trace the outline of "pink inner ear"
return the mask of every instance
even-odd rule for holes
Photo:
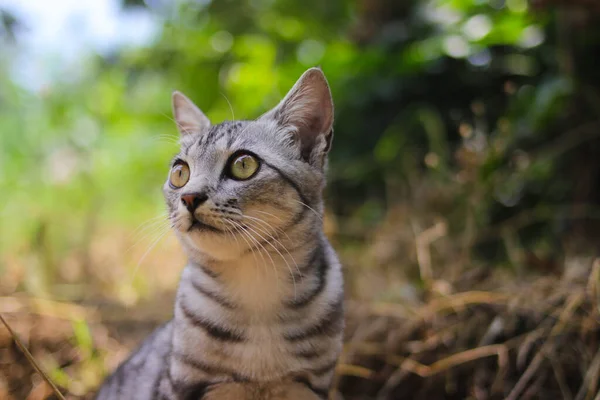
[[[314,132],[321,133],[318,131],[322,128],[323,124],[323,118],[319,116],[320,117],[314,118],[314,119],[311,124],[310,128],[312,132]]]
[[[327,81],[321,70],[317,68],[312,68],[305,72],[277,106],[265,114],[261,118],[276,120],[280,125],[296,127],[296,139],[300,141],[302,157],[310,163],[318,158],[323,161],[323,157],[314,158],[313,153],[316,145],[321,142],[316,139],[322,134],[326,143],[318,149],[324,155],[329,150],[331,143],[333,116],[333,102]]]
[[[199,133],[206,130],[210,126],[210,122],[204,114],[193,102],[180,92],[174,92],[172,98],[173,115],[179,130],[182,135],[193,133]]]
[[[317,136],[321,134],[328,135],[330,130],[333,116],[333,106],[331,96],[328,85],[321,71],[315,69],[309,71],[302,76],[298,82],[286,97],[280,106],[280,111],[282,120],[297,127],[298,129],[298,135],[301,142],[303,155],[309,156],[315,144]]]

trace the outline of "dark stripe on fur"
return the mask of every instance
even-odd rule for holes
[[[205,136],[206,136],[206,144],[213,143],[214,143],[214,137],[218,134],[216,133],[220,133],[222,134],[221,130],[226,123],[226,121],[216,125],[211,126],[208,132]]]
[[[190,144],[185,147],[181,153],[186,156],[189,154],[189,151],[192,146],[197,143],[195,141],[194,142],[193,140]],[[202,136],[201,136],[199,141],[203,140],[202,139]]]
[[[177,387],[179,388],[184,386],[184,384],[174,379],[171,374],[170,366],[165,369],[164,380],[163,379],[164,384],[160,385],[162,390],[161,391],[163,396],[171,399],[175,399],[175,388]],[[165,385],[168,385],[168,391],[171,393],[164,393]]]
[[[319,350],[312,348],[310,349],[306,349],[295,351],[291,354],[296,357],[303,358],[309,360],[317,358],[321,356],[324,352],[323,350]]]
[[[343,298],[340,298],[331,305],[331,310],[324,315],[317,323],[308,327],[298,332],[288,334],[284,334],[284,338],[289,341],[292,342],[300,341],[317,336],[322,335],[332,336],[340,332],[343,327]]]
[[[315,243],[314,249],[309,258],[303,265],[295,269],[289,274],[293,282],[297,282],[302,280],[306,278],[310,278],[312,270],[318,265],[320,264],[318,261],[320,257],[324,257],[323,253],[324,249],[320,240]],[[314,247],[308,243],[302,243],[298,246],[294,250],[300,247]]]
[[[203,273],[214,279],[218,279],[219,277],[219,275],[215,272],[204,266],[200,264],[190,264],[201,269]]]
[[[312,385],[308,377],[304,376],[300,376],[295,378],[294,377],[294,381],[305,385],[312,391],[323,399],[327,399],[328,397],[328,392],[329,392],[327,388],[318,388]]]
[[[130,354],[128,358],[119,365],[119,366],[105,382],[106,389],[104,387],[95,395],[95,399],[99,398],[100,394],[104,395],[103,390],[108,390],[110,394],[116,391],[119,395],[123,384],[123,380],[127,376],[133,375],[133,373],[137,373],[145,366],[148,355],[156,339],[168,324],[164,324],[156,329],[143,343],[137,352]]]
[[[318,241],[314,250],[310,258],[306,264],[301,268],[299,272],[295,272],[301,276],[296,276],[296,278],[302,278],[302,276],[306,276],[315,266],[320,265],[320,263],[325,257],[323,243],[320,241]]]
[[[329,362],[322,366],[314,369],[310,369],[310,372],[316,376],[320,376],[329,373],[333,370],[334,370],[337,364],[337,359],[333,359],[335,360]]]
[[[190,355],[179,352],[174,352],[172,356],[178,361],[184,364],[202,372],[208,375],[227,375],[229,376],[234,375],[234,372],[218,366],[210,365],[192,358]]]
[[[185,297],[182,296],[178,303],[185,317],[195,326],[203,330],[213,338],[221,341],[234,342],[243,342],[247,340],[243,335],[223,328],[219,326],[212,321],[201,317],[195,314],[189,309],[185,303]]]
[[[121,391],[127,374],[126,373],[122,373],[122,374],[117,375],[115,390],[116,390],[116,397],[119,398],[121,397]]]
[[[210,383],[204,382],[200,382],[186,388],[182,391],[180,391],[180,395],[178,397],[183,400],[201,400],[207,392],[210,386]]]
[[[159,394],[160,384],[165,374],[165,369],[163,366],[160,373],[156,379],[153,385],[152,394],[153,398],[159,398],[158,396]],[[166,366],[170,363],[166,362],[165,364]]]
[[[211,383],[204,381],[196,382],[192,384],[189,384],[180,380],[177,380],[172,377],[170,370],[170,368],[166,368],[166,376],[172,392],[174,396],[173,400],[177,399],[186,400],[199,400],[203,398],[207,391],[210,387]]]
[[[291,186],[294,188],[301,200],[301,201],[307,205],[310,205],[309,202],[302,192],[298,184],[287,175],[284,173],[278,168],[267,162],[263,161],[263,163],[278,173],[284,181],[285,181]]]
[[[212,300],[225,308],[232,310],[236,308],[236,305],[226,298],[204,287],[193,279],[191,279],[191,283],[194,289],[206,297]]]
[[[306,214],[307,214],[308,208],[303,206],[300,211],[296,213],[293,219],[286,225],[276,230],[282,232],[287,232],[293,227],[303,220]],[[248,249],[247,249],[245,253],[249,253],[249,252],[254,250],[261,251],[261,247],[258,245],[253,245]],[[275,233],[272,235],[276,239],[272,239],[272,241],[279,239],[284,233]],[[260,242],[258,242],[262,244],[271,243],[270,239]],[[242,223],[243,228],[248,228],[248,225]],[[296,248],[292,249],[286,249],[291,252]],[[251,226],[254,228],[257,226]]]
[[[317,281],[316,285],[310,290],[302,296],[298,298],[291,301],[286,302],[286,306],[293,309],[299,309],[304,307],[308,305],[322,292],[326,285],[327,276],[327,272],[329,267],[325,259],[325,255],[321,251],[320,257],[314,262],[319,262],[319,265],[316,277]]]
[[[273,243],[279,239],[284,233],[269,233],[270,238],[266,239],[261,238],[263,241],[259,241],[256,237],[252,236],[257,242],[257,244],[252,244],[249,248],[245,250],[244,254],[247,254],[253,251],[265,251],[270,252],[268,248],[265,250],[260,246],[268,245],[276,247]],[[297,213],[293,220],[287,225],[282,228],[278,228],[277,231],[286,232],[301,221],[306,213],[306,208],[303,207],[301,211]],[[256,229],[257,227],[256,225],[250,226],[241,222],[241,226],[245,229],[251,228]],[[287,248],[280,249],[288,252],[292,252],[297,249],[300,245],[297,247],[291,248]],[[260,235],[263,236],[267,234],[264,232],[259,232]],[[247,231],[248,234],[252,234],[254,232]],[[259,230],[264,228],[258,226]],[[239,229],[236,231],[241,232]]]

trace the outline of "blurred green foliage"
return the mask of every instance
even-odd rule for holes
[[[56,76],[52,84],[33,94],[11,82],[9,47],[0,48],[0,255],[0,271],[16,258],[35,269],[37,276],[52,275],[69,253],[89,250],[93,236],[104,227],[134,225],[163,211],[160,190],[170,157],[176,152],[176,131],[170,115],[170,93],[177,88],[193,99],[213,121],[255,117],[276,103],[306,68],[321,65],[330,82],[336,106],[335,144],[331,159],[328,201],[334,213],[369,227],[376,225],[395,204],[410,203],[416,209],[448,219],[453,232],[470,232],[461,243],[471,246],[481,231],[535,208],[597,203],[600,165],[597,155],[600,70],[589,66],[597,61],[598,32],[592,12],[581,20],[570,19],[568,6],[558,14],[548,7],[534,12],[525,0],[440,0],[418,1],[372,0],[218,0],[163,2],[124,1],[122,11],[141,6],[161,20],[160,36],[148,47],[119,49],[104,57],[91,53],[76,76]],[[570,229],[572,220],[568,211],[515,229],[523,243],[542,239],[553,243]],[[474,246],[486,258],[505,257],[500,234]],[[10,31],[16,20],[4,12],[1,32],[6,42],[15,40]],[[423,187],[438,187],[446,196],[430,195]],[[45,284],[28,283],[30,291]]]

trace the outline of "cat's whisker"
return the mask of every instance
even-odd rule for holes
[[[168,222],[167,219],[167,213],[162,214],[151,218],[140,225],[129,235],[131,239],[136,239],[142,235],[150,229],[154,227],[159,224]]]
[[[259,233],[253,228],[260,229],[254,225],[254,227],[247,223],[248,230],[249,229],[256,234],[276,251],[285,263],[292,277],[294,290],[294,299],[297,295],[295,278],[292,269],[284,255],[277,249],[277,247],[272,244],[270,240],[266,238]],[[271,235],[270,235],[273,240],[278,241]],[[269,252],[265,250],[270,257]],[[264,247],[261,242],[261,246]]]
[[[151,222],[157,219],[166,217],[167,216],[167,212],[163,212],[158,215],[152,217],[146,220],[139,225],[132,233],[133,234],[137,233],[139,229],[140,229]]]
[[[279,243],[292,259],[294,263],[299,274],[301,274],[296,262],[293,257],[284,245],[275,238],[270,234],[263,229],[261,229],[258,227],[249,223],[248,222],[247,226],[260,236],[279,254],[282,259],[286,264],[289,272],[292,279],[294,291],[294,299],[298,298],[297,297],[297,288],[295,276],[289,264],[285,258],[278,250],[270,241],[264,239],[258,232],[254,231],[253,227],[263,232],[271,238]]]
[[[166,229],[156,237],[149,247],[142,256],[138,262],[134,270],[129,283],[130,287],[132,285],[135,278],[139,270],[140,266],[147,256],[155,247],[166,234],[170,232],[170,229]]]
[[[156,138],[150,141],[151,144],[157,146],[167,146],[175,148],[180,147],[180,144],[172,141],[172,140],[164,138],[160,138],[156,139]]]
[[[275,262],[270,253],[264,246],[264,245],[253,236],[246,228],[248,228],[254,232],[257,233],[253,229],[246,225],[238,224],[239,228],[241,229],[248,234],[248,236],[254,243],[260,247],[258,250],[259,250],[259,254],[263,259],[264,265],[266,266],[267,265],[266,261],[263,255],[262,257],[263,252],[268,256],[271,262],[272,266],[273,269],[276,275],[278,274],[277,269]]]
[[[305,207],[311,211],[318,217],[321,222],[323,221],[322,215],[318,213],[318,212],[311,207],[305,203],[301,201],[296,199],[291,199],[294,201],[300,204]]]
[[[242,217],[250,219],[259,223],[263,226],[266,226],[266,229],[269,229],[275,231],[273,232],[278,232],[286,236],[286,237],[290,242],[292,241],[288,234],[281,228],[277,227],[273,227],[271,224],[266,221],[256,217],[254,217],[247,215],[242,215]]]
[[[246,232],[248,236],[256,246],[258,246],[257,250],[259,251],[259,256],[260,254],[263,259],[263,261],[266,266],[266,261],[262,255],[263,253],[267,255],[271,262],[273,268],[276,272],[276,266],[274,260],[267,249],[264,246],[251,232],[248,231],[250,230],[254,232],[255,232],[246,225],[244,225],[240,224],[240,229],[241,227],[242,231]]]
[[[234,230],[234,234],[236,230],[237,231],[241,233],[241,237],[246,243],[253,256],[255,263],[258,264],[258,260],[256,257],[253,246],[246,238],[243,231],[241,231],[241,230],[238,223],[232,220],[226,218],[222,220],[233,226]]]
[[[175,123],[178,128],[179,129],[183,131],[187,134],[193,133],[192,132],[185,128],[173,118],[170,116],[166,114],[161,112],[160,114],[163,116],[164,116],[171,121]],[[198,128],[200,128],[199,125]]]
[[[274,241],[280,245],[284,251],[286,251],[294,263],[297,271],[301,275],[299,267],[296,261],[285,245],[280,241],[271,233],[267,230],[270,229],[276,230],[272,226],[265,221],[257,218],[248,216],[243,214],[242,217],[257,221],[257,222],[265,224],[268,228],[261,227],[248,223],[248,225],[260,230],[262,232],[270,237]],[[291,238],[283,230],[279,229],[287,238],[287,239],[291,241]],[[292,276],[293,278],[293,273]]]
[[[240,247],[240,245],[235,233],[231,228],[227,226],[223,226],[223,227],[226,231],[235,241],[239,249]],[[253,252],[252,252],[252,248],[250,244],[246,241],[246,242],[249,247],[251,251],[255,260],[255,263],[257,263],[257,261],[255,257]],[[226,218],[222,218],[221,221],[228,222]]]
[[[180,141],[180,137],[176,136],[178,135],[170,134],[160,134],[152,137],[153,139],[160,138],[172,139],[174,142],[178,142]]]
[[[180,138],[174,135],[168,134],[160,134],[155,136],[154,136],[149,139],[150,142],[164,141],[172,144],[179,145],[180,145]]]
[[[154,229],[158,225],[162,224],[166,224],[170,221],[167,215],[162,215],[158,217],[148,221],[138,228],[137,231],[130,235],[130,239],[136,239],[143,235],[150,230]]]
[[[299,277],[303,276],[298,265],[296,261],[290,252],[284,244],[276,238],[273,234],[268,231],[270,229],[274,231],[278,231],[285,235],[287,239],[291,242],[292,240],[286,232],[280,228],[274,228],[267,222],[258,218],[253,217],[245,215],[242,215],[242,217],[255,221],[262,224],[262,227],[261,227],[248,223],[248,225],[256,228],[267,235],[273,240],[277,242],[282,248],[288,254],[292,260]],[[288,265],[292,279],[294,282],[294,288],[296,284],[295,280],[295,276]],[[270,242],[269,243],[273,248],[274,246]],[[282,256],[283,260],[286,261],[284,257]]]
[[[287,253],[292,260],[297,271],[300,277],[302,274],[298,265],[292,254],[289,251],[286,246],[273,235],[264,228],[248,223],[248,226],[258,229],[266,235],[272,240],[279,244],[283,250]],[[296,287],[295,276],[290,266],[285,258],[271,242],[267,240],[267,243],[273,247],[281,257],[287,266],[293,281],[295,294],[296,292]],[[259,222],[263,222],[270,226],[269,224],[264,221],[257,219],[255,219]],[[246,215],[242,217],[247,217]]]
[[[169,224],[169,220],[161,221],[159,223],[153,224],[153,226],[147,229],[145,233],[143,234],[130,246],[128,248],[125,252],[127,254],[134,248],[142,242],[149,238],[154,236],[158,233],[166,229],[168,230]]]
[[[255,243],[260,246],[260,243],[246,230],[242,224],[234,221],[232,221],[236,226],[239,231],[242,235],[242,237],[247,236],[250,240],[249,246],[250,250],[254,253],[255,248],[263,261],[261,265],[262,268],[265,273],[269,272],[267,271],[268,265],[260,248],[256,247],[250,243]],[[267,253],[267,254],[271,260],[273,268],[276,274],[278,273],[273,260],[266,250],[265,250],[263,246],[263,251]],[[256,277],[258,281],[258,269],[256,269]],[[255,264],[258,265],[258,262],[255,257]]]
[[[235,117],[232,105],[228,98],[227,97],[223,92],[220,92],[220,93],[225,99],[229,106],[232,116],[232,120],[235,120]]]
[[[254,247],[246,238],[246,233],[241,230],[238,223],[234,221],[227,221],[229,222],[233,224],[234,224],[234,228],[242,235],[242,237],[247,244],[253,256],[255,263],[256,267],[259,264],[254,251]],[[263,257],[261,256],[263,259],[263,264],[262,262],[261,267],[265,272],[267,267]],[[255,273],[257,281],[259,277],[258,273],[259,274],[258,268],[256,268]]]
[[[226,230],[232,237],[235,240],[236,244],[238,247],[239,248],[240,246],[239,242],[234,232],[229,227],[225,226],[224,227]],[[226,221],[225,219],[221,219],[221,221],[225,220]]]
[[[274,218],[281,222],[283,222],[283,220],[279,217],[275,215],[274,214],[259,210],[253,210],[253,212],[257,212],[260,213],[265,214]]]

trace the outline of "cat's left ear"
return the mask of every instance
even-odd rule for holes
[[[295,139],[299,141],[301,156],[307,162],[320,168],[324,165],[326,156],[330,148],[333,137],[333,123],[334,111],[332,98],[328,83],[322,71],[318,68],[311,68],[304,73],[280,103],[273,109],[260,118],[273,119],[282,126],[289,127],[294,131]]]
[[[179,91],[175,91],[172,95],[172,106],[174,118],[181,136],[185,136],[189,134],[206,132],[211,125],[210,121],[202,111],[188,98]]]

